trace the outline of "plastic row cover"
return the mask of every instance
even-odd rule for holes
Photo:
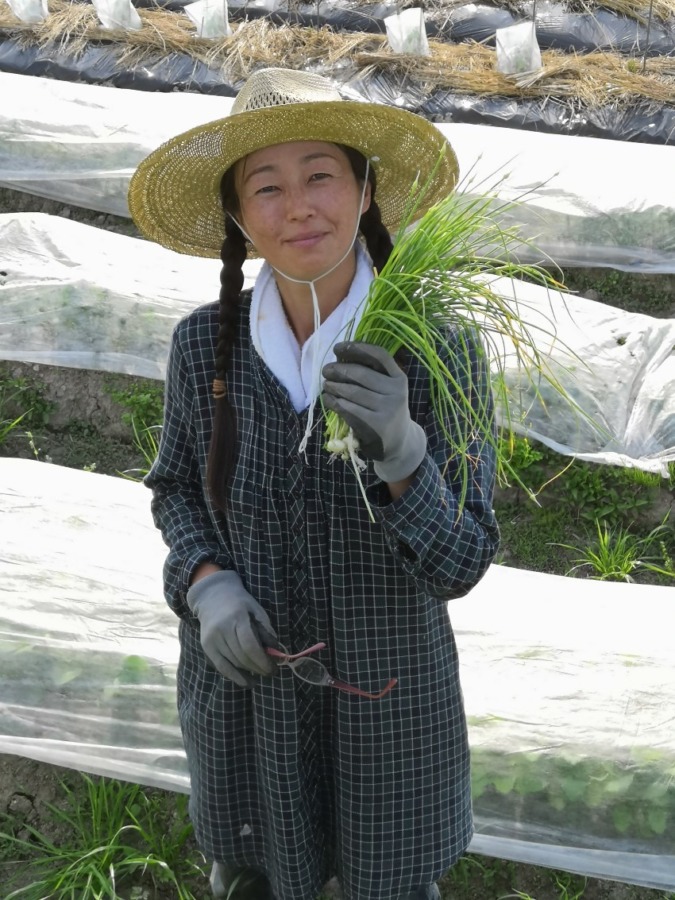
[[[0,245],[4,248],[3,275],[0,279],[0,359],[128,373],[162,379],[173,325],[197,304],[217,299],[220,262],[186,257],[140,241],[43,214],[0,215]],[[584,298],[567,297],[527,284],[501,278],[494,289],[504,295],[528,324],[551,369],[582,412],[577,413],[543,382],[539,387],[540,397],[524,379],[510,348],[495,348],[501,355],[510,396],[508,413],[515,429],[534,437],[565,455],[666,473],[666,463],[675,457],[675,321],[630,314]],[[246,263],[248,285],[260,263]]]
[[[665,588],[577,580],[494,566],[469,596],[448,604],[459,648],[472,751],[474,802],[477,830],[471,850],[667,890],[675,888],[672,835],[675,824],[675,734],[670,713],[675,705],[672,638],[675,628],[675,604]],[[139,484],[33,461],[0,459],[0,491],[6,528],[0,567],[4,601],[0,613],[0,668],[4,674],[0,704],[0,751],[172,790],[190,790],[176,714],[177,621],[162,599],[161,568],[166,550],[149,517],[149,492]]]
[[[458,189],[465,193],[493,191],[499,200],[514,204],[503,224],[517,225],[542,253],[562,266],[605,266],[641,272],[675,272],[675,151],[671,148],[544,134],[476,125],[438,124],[458,155],[463,180]],[[149,93],[90,86],[2,73],[0,79],[0,184],[102,212],[128,216],[127,189],[134,168],[153,149],[174,134],[229,114],[231,99],[181,93]],[[529,261],[539,261],[540,254],[533,254]],[[377,98],[395,103],[396,97]]]
[[[595,108],[587,107],[574,98],[565,103],[548,97],[541,99],[517,99],[475,94],[455,94],[450,91],[437,90],[429,94],[409,79],[399,81],[391,76],[357,69],[342,61],[338,72],[341,79],[350,79],[364,98],[379,102],[394,102],[433,120],[507,126],[553,134],[578,135],[667,145],[675,140],[675,108],[644,100],[627,105],[622,101]],[[188,91],[234,97],[240,85],[226,81],[221,71],[183,54],[170,53],[155,61],[132,66],[122,61],[124,46],[111,44],[89,45],[78,55],[70,54],[55,43],[40,48],[0,34],[0,71],[11,73],[150,91]]]

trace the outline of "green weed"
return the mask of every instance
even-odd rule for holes
[[[10,434],[17,429],[19,425],[37,428],[44,426],[54,405],[44,399],[40,390],[34,385],[22,378],[0,377],[0,446],[5,443]]]
[[[508,471],[516,474],[522,481],[525,473],[544,459],[544,452],[540,449],[526,437],[517,435],[512,432],[508,433],[502,432],[499,438],[498,449],[498,457],[502,462],[506,461],[509,465],[507,471],[503,463],[499,468],[499,476],[500,485],[507,487],[511,485],[508,479]]]
[[[11,417],[6,419],[0,419],[0,446],[5,442],[7,438],[18,426],[24,418],[26,414],[24,413],[13,419]]]
[[[124,477],[131,480],[141,481],[149,471],[157,455],[159,443],[159,436],[161,432],[161,426],[157,425],[145,426],[138,427],[133,417],[131,423],[134,436],[134,445],[141,455],[144,461],[143,466],[130,469],[117,473]]]
[[[601,520],[613,524],[625,523],[650,506],[653,498],[653,492],[658,483],[635,475],[635,470],[576,461],[559,481],[559,489],[565,501],[570,504],[577,517],[589,521]]]
[[[0,418],[8,415],[12,418],[19,416],[25,419],[24,424],[31,428],[39,429],[45,427],[48,423],[49,417],[54,408],[54,404],[46,399],[41,385],[22,377],[0,376]]]
[[[574,526],[574,522],[565,507],[535,507],[531,504],[524,508],[514,503],[495,503],[495,510],[499,523],[501,535],[501,549],[497,558],[497,563],[526,569],[563,575],[569,566],[564,553],[551,551],[552,546],[564,544],[568,540]]]
[[[659,317],[672,318],[675,298],[672,288],[668,289],[665,280],[657,275],[623,272],[609,269],[564,269],[563,280],[568,290],[584,295],[590,289],[597,292],[601,300],[623,310]],[[645,219],[628,213],[621,218],[612,218],[612,243],[621,243],[628,246],[633,245],[637,227],[639,242],[643,242],[649,228],[654,238],[653,247],[663,246],[663,222],[656,218],[650,227]],[[598,219],[588,219],[590,228],[597,230]],[[592,236],[595,242],[598,238],[597,233]]]
[[[552,875],[555,885],[560,891],[559,900],[581,900],[586,889],[587,881],[586,877],[575,876],[569,873],[557,872],[553,872]]]
[[[499,891],[499,882],[509,882],[513,877],[514,867],[513,863],[507,860],[498,860],[469,853],[461,857],[448,873],[444,877],[439,884],[442,896],[468,896],[478,883],[481,887],[481,893],[488,891],[496,896]]]
[[[6,900],[118,900],[118,889],[139,881],[157,886],[170,884],[177,900],[196,900],[195,895],[181,883],[188,877],[204,874],[201,860],[196,860],[186,846],[192,831],[184,815],[186,798],[176,798],[177,814],[174,821],[168,821],[160,801],[146,794],[138,785],[123,783],[110,779],[93,779],[82,773],[85,791],[84,798],[61,780],[60,785],[64,795],[63,805],[48,804],[48,809],[54,825],[67,836],[57,842],[26,823],[24,827],[30,836],[28,840],[9,833],[0,833],[0,838],[20,856],[28,859],[37,879],[6,894]]]
[[[105,389],[112,399],[125,409],[120,418],[124,423],[132,427],[134,422],[141,423],[146,427],[161,426],[163,419],[163,385],[159,383],[146,385],[134,385],[124,388],[119,388],[109,385]]]
[[[607,523],[596,520],[597,538],[584,548],[566,544],[559,544],[564,548],[580,555],[572,561],[576,564],[566,574],[570,574],[584,568],[590,568],[593,573],[590,577],[599,580],[623,581],[634,582],[633,575],[640,569],[650,571],[662,576],[675,577],[672,561],[666,550],[666,543],[663,539],[668,532],[666,520],[643,537],[639,537],[622,527],[611,527]],[[655,545],[660,549],[658,553],[652,552]]]
[[[34,458],[36,461],[40,461],[41,457],[42,449],[37,446],[35,438],[32,431],[26,431],[25,435]],[[43,459],[48,462],[50,461],[48,455]]]
[[[140,467],[119,471],[118,474],[129,479],[139,481],[147,474],[157,454],[159,440],[163,419],[163,386],[159,384],[138,385],[134,384],[129,387],[119,389],[110,384],[106,389],[113,400],[125,409],[120,418],[130,427],[133,437],[133,443],[144,461]]]

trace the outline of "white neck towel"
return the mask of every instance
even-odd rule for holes
[[[373,278],[372,263],[363,248],[357,243],[357,261],[355,275],[347,295],[330,315],[301,347],[294,334],[286,317],[274,277],[274,270],[265,262],[253,287],[250,322],[251,338],[255,349],[287,391],[295,411],[300,412],[316,401],[321,389],[321,378],[317,382],[316,373],[327,363],[335,360],[333,349],[335,343],[352,336],[363,312],[366,297]]]

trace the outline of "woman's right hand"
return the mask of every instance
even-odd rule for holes
[[[258,632],[269,633],[271,641],[277,637],[265,611],[245,589],[238,574],[231,570],[219,570],[194,581],[187,594],[187,603],[194,615],[199,619],[201,644],[208,659],[222,675],[241,687],[253,687],[254,683],[249,674],[272,675],[276,668],[259,640]]]

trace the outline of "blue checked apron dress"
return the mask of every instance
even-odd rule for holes
[[[212,386],[219,305],[201,306],[175,326],[167,371],[165,421],[158,456],[145,482],[153,490],[152,515],[169,549],[164,571],[166,600],[179,618],[178,708],[191,779],[190,813],[199,845],[208,859],[264,869],[279,900],[314,900],[328,879],[337,873],[346,900],[390,900],[438,879],[464,853],[472,833],[469,754],[456,647],[445,601],[466,593],[483,575],[498,549],[498,531],[491,505],[496,460],[483,443],[473,447],[470,484],[461,516],[451,484],[455,474],[444,435],[430,409],[427,376],[414,360],[408,366],[410,413],[427,431],[429,450],[412,488],[394,503],[369,466],[362,475],[377,522],[371,523],[352,468],[324,451],[321,417],[303,457],[298,452],[307,417],[294,411],[286,392],[249,343],[249,293],[242,294],[240,329],[226,385],[238,420],[238,459],[231,483],[228,515],[217,513],[204,496],[205,470],[213,416]],[[186,607],[186,593],[195,567],[207,560],[236,571],[253,597],[266,609],[282,643],[295,653],[321,640],[328,646],[317,655],[335,677],[373,693],[395,676],[399,684],[383,699],[374,701],[301,683],[287,667],[245,691],[211,669],[200,646],[198,622]],[[488,379],[472,353],[475,402],[491,403]],[[467,387],[467,375],[460,365],[456,378]]]

